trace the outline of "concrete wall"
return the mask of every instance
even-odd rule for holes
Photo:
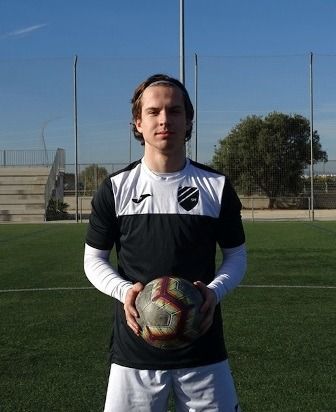
[[[79,197],[78,200],[78,211],[80,216],[84,216],[86,217],[90,214],[91,210],[91,203],[92,197],[87,196],[89,197]],[[71,214],[75,214],[76,212],[76,197],[74,196],[69,196],[65,195],[64,198],[64,202],[68,204],[69,206],[67,210],[67,212]]]
[[[43,222],[45,219],[45,187],[50,171],[50,167],[0,167],[0,222]]]

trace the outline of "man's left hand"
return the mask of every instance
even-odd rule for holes
[[[206,286],[203,282],[199,281],[194,282],[194,284],[200,291],[204,299],[203,305],[201,307],[200,311],[204,317],[201,323],[201,334],[203,334],[209,329],[213,322],[213,318],[217,301],[216,295],[214,291]]]

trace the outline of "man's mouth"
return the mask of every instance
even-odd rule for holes
[[[167,137],[173,134],[173,132],[171,131],[160,131],[162,132],[157,132],[156,135],[158,135],[162,137]]]

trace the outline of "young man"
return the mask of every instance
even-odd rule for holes
[[[135,136],[144,146],[144,157],[110,176],[104,181],[93,200],[85,251],[85,269],[88,279],[101,291],[115,298],[115,320],[111,350],[112,362],[105,406],[105,412],[121,412],[142,411],[162,412],[167,410],[168,395],[173,392],[176,411],[207,411],[232,412],[240,410],[227,358],[223,335],[221,313],[219,303],[226,294],[239,284],[246,270],[245,238],[240,214],[241,204],[228,179],[220,173],[186,158],[185,143],[191,136],[194,111],[187,90],[178,80],[160,74],[147,78],[135,91],[132,101],[132,110]],[[163,350],[150,346],[139,335],[135,299],[146,283],[155,278],[171,274],[183,277],[195,283],[204,296],[202,336],[183,349]],[[118,258],[118,268],[113,268],[108,261],[112,246],[116,247]],[[223,260],[216,272],[215,257],[217,243],[223,251]]]

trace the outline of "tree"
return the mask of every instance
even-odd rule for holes
[[[215,151],[212,161],[212,166],[223,171],[228,175],[239,192],[245,195],[249,195],[258,193],[266,195],[269,199],[269,208],[273,208],[276,196],[297,196],[301,189],[303,172],[305,167],[310,164],[310,121],[298,114],[289,115],[277,112],[273,112],[264,117],[252,115],[240,121],[219,144]],[[313,161],[327,161],[327,153],[322,150],[318,133],[314,130],[313,137]]]
[[[81,185],[84,189],[84,194],[85,194],[89,193],[90,195],[97,189],[100,184],[108,174],[107,170],[103,167],[99,167],[98,165],[94,164],[92,164],[84,169],[80,174],[80,179]]]

